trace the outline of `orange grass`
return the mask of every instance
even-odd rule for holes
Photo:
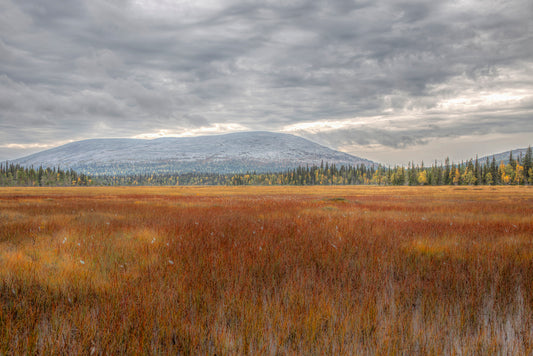
[[[473,354],[533,354],[533,189],[526,187],[218,187],[120,188],[0,188],[0,354],[54,353],[73,354]]]

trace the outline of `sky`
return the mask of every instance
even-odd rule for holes
[[[533,145],[533,4],[532,0],[430,1],[374,0],[329,1],[271,0],[256,1],[230,0],[113,0],[0,0],[0,160],[12,159],[77,140],[108,137],[155,138],[166,136],[193,136],[255,130],[290,133],[354,155],[390,165],[424,161],[442,160],[448,156],[455,161]]]

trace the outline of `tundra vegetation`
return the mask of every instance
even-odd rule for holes
[[[0,188],[0,354],[427,354],[533,354],[533,188],[522,186],[473,187],[389,187],[347,186],[323,187],[128,187]]]

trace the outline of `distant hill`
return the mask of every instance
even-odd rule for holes
[[[179,138],[172,137],[149,140],[137,139],[93,139],[74,142],[11,161],[22,166],[71,168],[79,172],[94,175],[110,174],[183,173],[193,172],[212,173],[231,173],[280,171],[301,166],[325,163],[340,165],[360,165],[371,166],[377,164],[372,161],[337,151],[293,135],[260,131],[258,132],[244,132],[221,135]]]
[[[480,158],[479,159],[480,162],[485,162],[487,158],[487,156],[491,162],[492,160],[493,155],[494,156],[498,165],[502,160],[505,164],[509,163],[509,159],[511,151],[511,150],[503,152],[492,155],[488,155]],[[526,153],[527,149],[528,148],[521,148],[519,149],[512,149],[513,159],[517,160],[520,157],[524,157]]]

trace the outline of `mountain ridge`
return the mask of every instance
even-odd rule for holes
[[[218,135],[190,137],[166,137],[149,140],[144,139],[118,138],[90,139],[73,142],[17,159],[10,162],[26,166],[60,167],[94,175],[164,173],[188,173],[192,172],[213,173],[232,173],[280,171],[301,166],[325,163],[341,165],[363,165],[367,166],[378,165],[375,162],[329,148],[298,136],[282,133],[276,133],[265,131],[251,131]]]
[[[510,154],[512,151],[513,157],[514,161],[515,160],[521,157],[522,158],[525,156],[528,148],[527,147],[525,148],[519,148],[506,151],[498,153],[487,155],[486,155],[477,159],[481,162],[485,162],[487,158],[488,158],[491,162],[493,157],[494,157],[497,163],[503,162],[505,164],[509,163]]]

